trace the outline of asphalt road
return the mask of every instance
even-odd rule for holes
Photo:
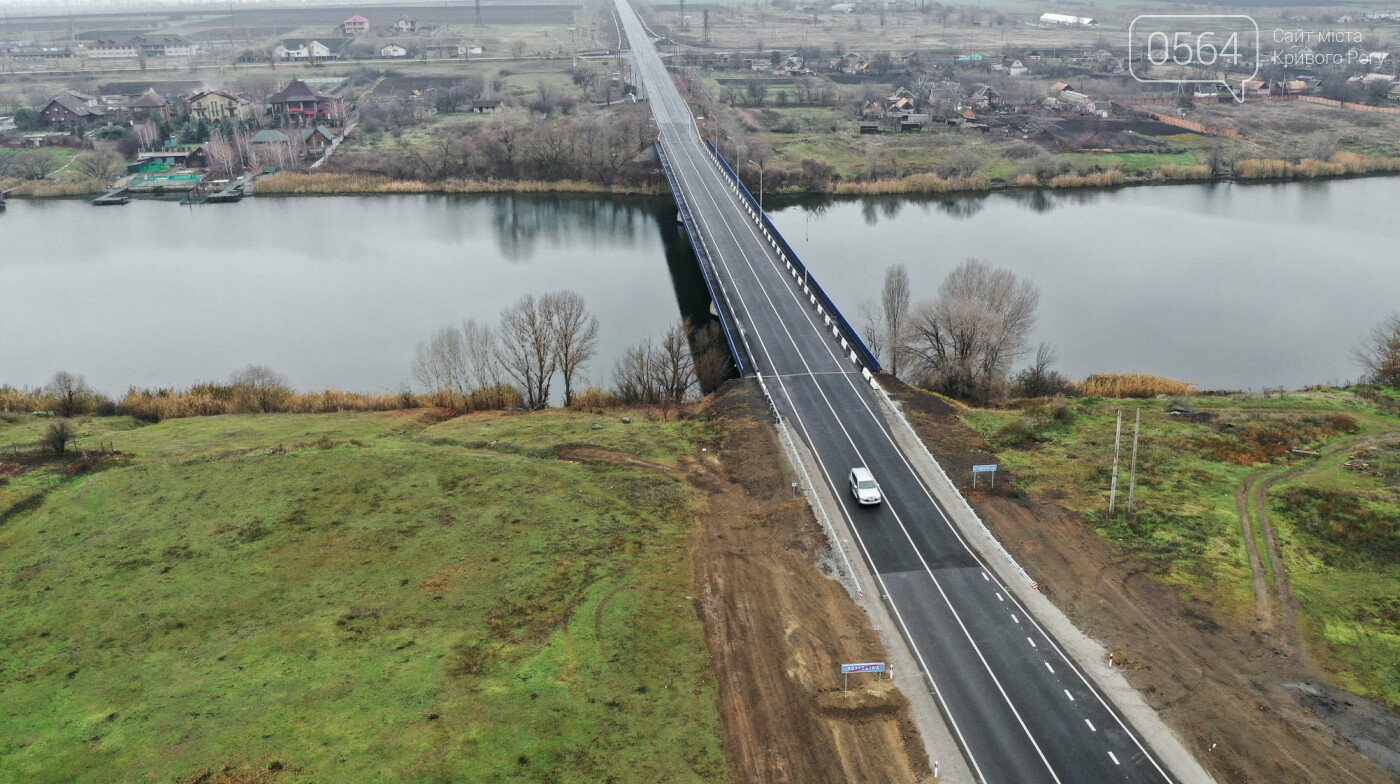
[[[1029,784],[1040,782],[1173,782],[1134,732],[967,545],[895,441],[873,391],[844,354],[752,220],[699,139],[690,113],[627,0],[614,0],[660,130],[663,147],[701,239],[734,306],[736,324],[746,332],[755,362],[780,410],[806,442],[832,490],[868,564],[973,772],[983,781]],[[856,505],[845,480],[850,467],[867,465],[882,486],[885,502],[872,508]],[[871,258],[870,275],[883,274]]]

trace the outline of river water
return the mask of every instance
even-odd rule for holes
[[[1011,270],[1037,284],[1042,294],[1035,340],[1057,345],[1061,371],[1078,378],[1097,371],[1140,371],[1186,379],[1204,388],[1254,389],[1344,381],[1358,376],[1350,349],[1370,326],[1400,306],[1400,178],[1370,178],[1312,183],[1183,185],[1072,192],[1008,192],[969,197],[807,202],[769,210],[771,218],[850,319],[859,325],[858,304],[878,301],[885,266],[900,261],[908,266],[915,301],[932,299],[947,272],[971,256]]]
[[[222,380],[247,363],[265,364],[284,374],[299,389],[397,390],[409,380],[414,347],[437,329],[472,317],[492,324],[519,296],[570,288],[580,293],[600,323],[599,355],[584,369],[593,381],[606,384],[624,347],[658,334],[685,313],[708,317],[708,295],[675,221],[675,208],[660,199],[493,196],[482,197],[388,196],[384,197],[256,198],[229,205],[182,206],[167,202],[135,201],[122,207],[93,207],[83,201],[12,201],[0,218],[0,384],[41,385],[59,368],[84,374],[96,388],[118,395],[129,386],[187,386],[195,381]]]
[[[97,388],[118,395],[129,386],[185,386],[199,380],[220,380],[249,362],[272,366],[302,389],[396,390],[408,381],[414,346],[438,328],[471,317],[492,322],[520,295],[569,288],[579,291],[600,321],[600,353],[587,370],[601,384],[626,346],[659,333],[683,314],[704,319],[709,302],[668,200],[543,196],[385,196],[246,200],[240,204],[187,207],[151,201],[100,209],[81,201],[12,201],[0,218],[0,384],[39,385],[61,368],[86,375]],[[1400,180],[1375,178],[1310,184],[1173,186],[1070,193],[1006,193],[933,199],[876,199],[768,204],[776,223],[855,324],[857,304],[877,298],[885,265],[903,261],[910,270],[916,300],[932,297],[945,273],[969,256],[1012,269],[1042,290],[1036,338],[1058,345],[1061,370],[1076,377],[1103,370],[1140,370],[1188,379],[1205,387],[1254,388],[1346,380],[1356,375],[1349,349],[1366,328],[1400,305]]]

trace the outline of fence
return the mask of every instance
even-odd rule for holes
[[[12,444],[0,446],[0,457],[10,457],[17,458],[38,456],[47,453],[51,453],[51,449],[46,445],[38,442],[30,444]],[[81,453],[89,453],[112,454],[116,452],[111,441],[100,440],[96,442],[74,439],[68,443],[74,452]]]
[[[740,193],[747,201],[751,212],[762,229],[766,238],[779,253],[781,259],[796,269],[800,275],[805,294],[810,287],[810,295],[820,302],[818,312],[834,320],[856,351],[872,372],[878,372],[881,368],[878,360],[862,341],[856,331],[850,325],[815,278],[764,213],[757,202],[713,144],[707,141],[706,145],[715,161],[729,177]],[[843,340],[843,349],[849,345]]]
[[[712,264],[706,261],[709,257],[701,238],[693,229],[688,207],[672,171],[659,140],[654,143],[664,172],[672,191],[686,231],[701,267],[702,276],[713,303],[731,352],[740,375],[746,375],[745,357],[741,356],[734,341],[730,321],[725,314],[727,309],[731,315],[736,314]],[[716,296],[716,287],[720,290],[720,296]],[[746,357],[751,360],[752,354]]]

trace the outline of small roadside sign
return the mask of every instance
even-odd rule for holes
[[[991,473],[991,487],[994,488],[996,471],[998,467],[995,463],[988,465],[976,465],[972,466],[973,485],[974,490],[977,486],[978,475],[982,473]]]
[[[873,673],[877,674],[877,690],[882,694],[882,674],[887,670],[885,662],[866,662],[864,663],[844,663],[840,665],[843,676],[843,698],[848,697],[849,674]]]
[[[881,662],[876,662],[872,663],[863,663],[841,664],[841,672],[844,674],[870,672],[883,672],[887,669],[885,663]]]

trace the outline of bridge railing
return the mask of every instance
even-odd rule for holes
[[[727,293],[712,266],[707,264],[708,253],[701,238],[694,230],[689,208],[676,180],[659,140],[654,143],[663,169],[682,217],[682,222],[701,266],[701,273],[731,352],[740,376],[749,375],[744,360],[752,355],[741,354],[735,342],[730,320],[725,314],[726,308],[731,314],[735,313]],[[710,280],[714,273],[714,283]]]
[[[878,372],[881,368],[878,359],[863,342],[858,333],[848,322],[811,272],[762,210],[759,203],[748,190],[734,171],[712,143],[706,140],[706,146],[716,162],[737,187],[741,195],[745,198],[756,215],[756,220],[787,261],[797,269],[803,281],[821,303],[823,311],[833,319],[863,361],[872,372]]]

